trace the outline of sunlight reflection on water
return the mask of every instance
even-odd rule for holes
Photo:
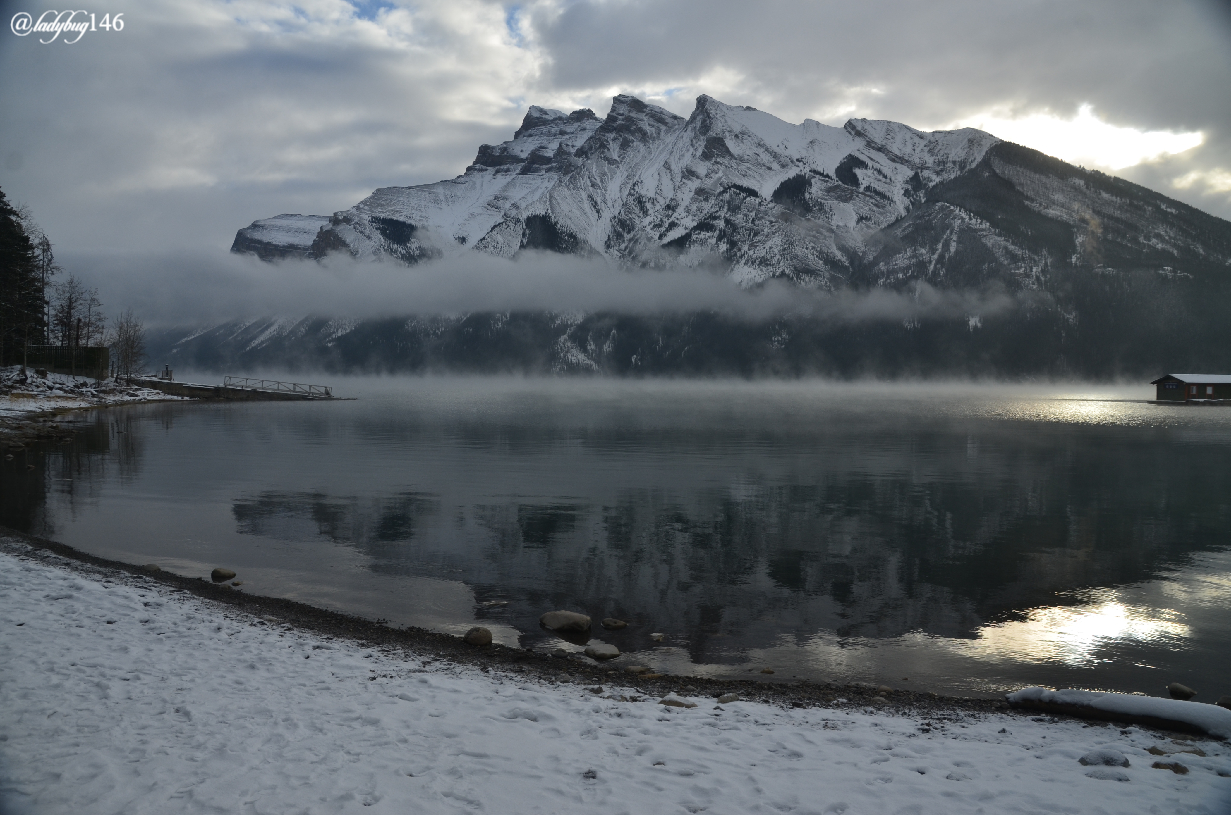
[[[1033,609],[1026,613],[1025,619],[988,625],[981,628],[975,640],[950,639],[945,646],[979,661],[1052,662],[1077,667],[1086,667],[1105,660],[1101,655],[1112,642],[1130,640],[1165,647],[1174,647],[1190,636],[1191,632],[1183,614],[1174,610],[1124,604],[1114,591],[1103,590],[1092,592],[1098,600],[1090,604],[1077,607],[1053,606]]]

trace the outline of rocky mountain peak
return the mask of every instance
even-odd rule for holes
[[[541,172],[558,162],[561,157],[571,154],[598,128],[600,122],[591,109],[582,109],[566,114],[562,111],[535,106],[531,106],[512,140],[496,145],[481,145],[475,159],[466,172],[471,173],[492,170],[500,172]]]
[[[576,156],[583,159],[603,154],[614,160],[635,144],[645,144],[659,140],[667,133],[678,129],[686,121],[670,111],[627,94],[619,94],[614,97],[608,114],[596,131],[593,138],[578,149]]]
[[[677,127],[684,122],[683,118],[661,107],[647,103],[639,98],[624,94],[613,97],[612,105],[601,129],[605,132],[630,132],[639,131],[647,134],[660,131],[665,127],[670,128]]]
[[[514,134],[514,139],[518,139],[530,131],[545,126],[562,119],[567,119],[567,115],[562,111],[544,108],[533,104],[528,110],[519,128]]]
[[[597,123],[598,119],[594,112],[588,108],[579,109],[567,114],[558,110],[532,105],[528,110],[519,128],[514,134],[514,141],[537,130],[568,124],[577,124],[592,121]]]

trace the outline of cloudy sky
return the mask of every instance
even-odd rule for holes
[[[96,16],[122,14],[123,31],[93,30],[72,44],[12,34],[12,16],[55,8],[37,0],[0,1],[0,190],[31,209],[71,268],[107,289],[138,256],[225,255],[237,227],[282,212],[327,214],[351,206],[376,187],[430,182],[460,174],[480,143],[509,139],[529,104],[606,113],[612,95],[625,91],[687,116],[699,94],[762,109],[794,123],[807,117],[838,126],[851,117],[887,118],[927,130],[972,125],[1082,165],[1134,180],[1222,217],[1231,219],[1231,4],[1223,0],[867,0],[863,2],[707,0],[533,0],[519,4],[466,0],[305,0],[297,3],[250,0],[99,0],[83,7]]]

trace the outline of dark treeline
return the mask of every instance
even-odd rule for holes
[[[145,358],[143,326],[129,309],[115,319],[110,329],[96,289],[91,289],[71,273],[67,277],[55,259],[52,243],[25,208],[13,206],[0,190],[0,364],[67,366],[68,372],[101,376],[107,374],[106,353],[95,353],[101,346],[111,346],[114,374],[129,375],[141,372]],[[52,355],[45,351],[49,346],[59,352]],[[95,367],[86,360],[103,360]],[[82,349],[96,349],[87,353]]]
[[[47,279],[53,269],[50,242],[36,229],[30,229],[28,216],[14,208],[0,190],[0,359],[6,363],[20,360],[22,352],[29,344],[45,344],[48,320]]]

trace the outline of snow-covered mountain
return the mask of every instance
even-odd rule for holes
[[[601,121],[589,109],[569,113],[532,106],[510,142],[481,146],[473,163],[454,179],[419,186],[381,188],[352,208],[329,216],[280,215],[239,230],[231,250],[267,259],[323,257],[331,253],[415,263],[479,252],[507,258],[532,250],[601,257],[625,267],[703,266],[721,270],[746,287],[775,277],[857,298],[885,287],[917,295],[925,287],[976,295],[970,302],[1001,302],[995,314],[915,312],[842,322],[796,316],[754,321],[686,310],[658,315],[515,313],[433,315],[341,322],[333,316],[235,321],[200,332],[169,332],[156,343],[166,358],[201,367],[301,366],[351,370],[589,371],[611,373],[827,373],[1136,376],[1178,367],[1222,369],[1231,363],[1231,224],[1133,183],[1074,166],[974,129],[925,133],[895,122],[852,119],[839,129],[808,120],[796,126],[749,107],[730,106],[703,95],[688,118],[621,94]]]
[[[392,257],[408,263],[476,251],[509,258],[529,249],[602,256],[619,263],[650,267],[717,265],[745,286],[779,276],[813,287],[874,286],[921,280],[947,287],[1001,281],[1015,288],[1042,288],[1055,266],[1169,271],[1189,263],[1231,265],[1231,225],[1139,186],[1069,165],[975,129],[925,133],[895,122],[851,119],[841,129],[807,120],[797,126],[750,107],[732,106],[702,95],[688,119],[622,94],[602,121],[587,109],[567,113],[532,106],[511,141],[480,147],[473,163],[455,179],[419,186],[381,188],[349,210],[326,216],[280,215],[239,230],[232,249],[271,259],[292,256],[316,258],[338,251],[369,259]]]

